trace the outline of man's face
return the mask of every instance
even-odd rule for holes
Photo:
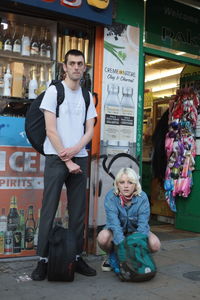
[[[68,57],[67,64],[63,64],[64,71],[66,72],[66,76],[70,79],[74,81],[78,81],[82,78],[83,74],[84,73],[86,68],[83,57],[82,56],[78,56],[70,55]]]

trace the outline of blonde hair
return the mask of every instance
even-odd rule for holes
[[[115,178],[114,184],[115,194],[118,195],[119,195],[118,183],[121,179],[122,175],[126,174],[127,175],[129,180],[136,185],[136,186],[135,190],[134,195],[139,195],[141,192],[142,191],[140,182],[139,181],[139,177],[135,171],[131,168],[121,168],[117,174]]]

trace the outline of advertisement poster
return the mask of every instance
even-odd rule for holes
[[[30,256],[35,255],[37,246],[38,228],[40,217],[40,211],[42,198],[43,188],[44,157],[35,151],[31,146],[24,132],[24,118],[0,116],[0,121],[0,257],[5,257]],[[64,200],[60,202],[55,221],[61,221],[67,204]]]
[[[102,118],[101,122],[102,126],[101,131],[101,154],[116,154],[122,152],[133,154],[136,141],[137,108],[138,86],[139,41],[139,28],[120,24],[115,24],[111,27],[105,28],[104,35],[104,58],[103,73]]]
[[[98,231],[105,223],[104,199],[106,194],[113,186],[114,178],[121,167],[131,167],[139,174],[138,162],[135,157],[136,143],[137,106],[138,98],[138,76],[139,54],[139,28],[114,22],[114,24],[104,29],[104,45],[103,68],[102,96],[101,119],[101,140],[100,159],[93,159],[91,163],[91,182],[90,211],[89,224],[91,228],[96,227]],[[98,196],[95,192],[95,182],[98,181]],[[97,202],[95,198],[98,198]]]

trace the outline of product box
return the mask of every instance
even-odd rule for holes
[[[23,80],[24,68],[24,64],[20,62],[13,62],[9,65],[11,66],[12,80],[12,86],[11,93],[12,97],[17,97],[22,98],[23,96]]]

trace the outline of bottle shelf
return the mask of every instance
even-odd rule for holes
[[[22,56],[21,54],[17,53],[13,53],[12,51],[8,51],[0,50],[0,58],[5,58],[9,60],[10,61],[14,60],[16,61],[20,61],[29,63],[40,64],[50,64],[54,63],[54,61],[48,58],[42,57],[38,55],[36,56]]]

